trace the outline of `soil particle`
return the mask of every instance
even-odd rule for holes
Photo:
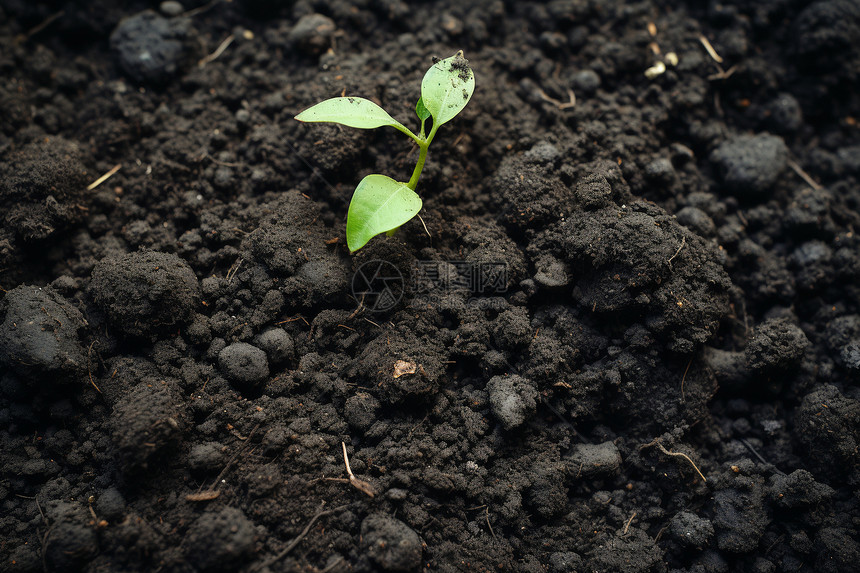
[[[730,566],[726,559],[718,552],[714,550],[707,550],[698,554],[694,560],[694,565],[690,567],[690,571],[709,573],[730,573]],[[772,568],[769,570],[772,573],[776,570],[770,563]],[[764,571],[769,571],[766,568]]]
[[[574,299],[584,307],[600,313],[625,311],[631,321],[640,313],[646,314],[650,331],[669,337],[671,349],[688,353],[712,335],[720,319],[727,313],[729,281],[715,252],[700,238],[686,231],[660,209],[637,201],[622,208],[606,208],[588,213],[578,212],[539,234],[530,247],[530,254],[537,258],[541,252],[549,251],[568,263],[577,279],[573,291]],[[628,244],[628,238],[636,236],[635,244]]]
[[[332,36],[336,30],[336,23],[330,18],[321,14],[313,14],[307,14],[302,16],[288,34],[288,40],[297,46],[300,50],[310,54],[318,54],[326,50],[330,46]]]
[[[245,342],[238,342],[227,346],[218,353],[218,364],[220,369],[228,379],[239,387],[254,388],[264,383],[269,378],[269,366],[266,353],[257,347]]]
[[[183,541],[184,555],[199,571],[215,572],[236,570],[254,550],[254,525],[240,509],[232,507],[208,510],[198,517],[188,530]]]
[[[224,448],[220,443],[214,442],[204,442],[193,445],[188,454],[187,461],[188,465],[191,470],[204,475],[216,472],[223,467],[226,460]]]
[[[599,75],[592,70],[582,70],[573,75],[571,82],[571,86],[575,93],[586,95],[593,95],[601,85],[601,79]]]
[[[748,553],[756,548],[770,520],[764,506],[764,488],[761,483],[761,479],[749,459],[723,468],[723,472],[718,478],[715,485],[717,489],[713,498],[713,522],[717,535],[717,546],[723,551],[731,553]]]
[[[860,379],[860,340],[851,340],[842,350],[839,354],[839,357],[842,363],[845,367],[853,376],[855,380]]]
[[[816,537],[815,544],[817,551],[816,570],[825,573],[839,573],[851,571],[857,571],[858,563],[860,563],[860,545],[853,531],[846,528],[834,527],[827,527],[821,529]]]
[[[443,380],[445,352],[434,343],[426,339],[420,339],[410,331],[403,332],[383,332],[365,346],[353,368],[359,379],[367,382],[370,387],[378,388],[380,401],[391,404],[409,400],[429,400],[438,392]],[[408,373],[395,377],[395,365],[399,360],[415,365],[415,372]]]
[[[663,559],[663,552],[653,539],[646,532],[634,527],[630,529],[625,537],[612,537],[606,540],[589,560],[587,570],[592,571],[623,571],[627,573],[647,573],[660,570]]]
[[[82,314],[67,300],[51,287],[40,287],[28,285],[21,285],[9,291],[0,302],[0,317],[4,317],[0,326],[0,360],[18,372],[32,378],[33,383],[47,382],[51,378],[64,378],[82,373],[87,365],[86,354],[78,334],[87,326]]]
[[[796,132],[803,124],[803,116],[800,104],[796,98],[790,93],[780,93],[764,107],[767,126],[773,131],[780,134],[787,134]]]
[[[677,174],[671,160],[665,157],[661,157],[652,161],[646,165],[644,174],[646,179],[652,183],[662,186],[666,188],[670,188],[677,182]]]
[[[344,411],[347,421],[351,427],[362,432],[367,431],[378,419],[378,413],[380,406],[379,402],[372,395],[365,392],[359,392],[345,400]]]
[[[566,265],[555,257],[548,254],[546,254],[535,261],[535,270],[534,281],[544,289],[559,290],[569,285],[571,279],[570,272]]]
[[[801,62],[815,73],[820,73],[842,69],[843,73],[851,73],[847,66],[858,57],[858,38],[860,38],[860,8],[852,0],[822,0],[811,4],[799,13],[794,23],[794,50],[801,58]]]
[[[118,547],[115,553],[108,555],[103,552],[93,560],[92,568],[96,570],[114,571],[125,570],[151,570],[159,567],[158,560],[172,552],[166,551],[160,551],[164,538],[148,520],[147,516],[131,511],[121,519],[109,523],[109,527],[101,532],[100,537],[102,546]]]
[[[679,223],[684,226],[695,232],[699,235],[706,238],[713,237],[716,230],[716,226],[713,220],[701,209],[689,206],[680,210],[676,215]]]
[[[491,322],[490,329],[493,343],[497,349],[516,351],[525,349],[530,344],[533,335],[526,307],[512,307],[503,311]]]
[[[823,339],[831,355],[844,367],[855,373],[860,366],[854,356],[854,350],[860,342],[860,315],[853,314],[834,318],[828,323],[824,332]]]
[[[421,540],[416,532],[400,520],[386,515],[374,514],[363,519],[361,526],[361,534],[366,553],[373,562],[383,570],[397,572],[405,572],[416,571],[420,568],[423,552]]]
[[[164,384],[154,385],[143,383],[130,390],[114,407],[109,422],[113,441],[125,465],[130,469],[141,467],[147,467],[154,456],[165,451],[169,445],[179,442],[184,424],[184,403]]]
[[[801,189],[796,192],[793,199],[786,212],[786,225],[793,235],[799,238],[829,238],[833,236],[835,228],[831,215],[831,205],[833,201],[833,194],[825,189]]]
[[[46,503],[45,514],[51,524],[47,532],[42,546],[45,562],[54,571],[77,571],[95,556],[98,550],[98,538],[94,529],[89,523],[91,517],[81,505],[65,501],[53,500]]]
[[[243,259],[255,260],[265,272],[264,276],[285,277],[279,289],[284,297],[284,304],[290,308],[314,305],[324,300],[334,302],[348,299],[350,277],[345,264],[334,252],[325,248],[326,230],[318,221],[320,216],[317,208],[305,199],[300,203],[282,200],[267,205],[266,209],[272,213],[242,241]]]
[[[196,314],[187,328],[185,333],[190,344],[200,346],[208,346],[212,341],[212,334],[208,316]]]
[[[704,348],[703,359],[720,384],[721,388],[730,393],[742,393],[751,376],[744,353],[739,351],[730,351],[708,347]]]
[[[516,375],[509,376],[496,376],[490,379],[487,385],[491,409],[495,417],[507,431],[523,425],[536,412],[536,400],[538,393],[535,387],[529,380]]]
[[[269,363],[273,367],[281,366],[295,358],[295,348],[294,341],[284,329],[280,328],[271,328],[266,330],[257,337],[254,344],[265,352]]]
[[[790,301],[796,294],[795,276],[788,270],[786,257],[778,256],[774,253],[766,250],[749,239],[743,239],[738,246],[738,267],[744,269],[744,277],[739,280],[740,286],[744,288],[748,298],[753,302],[771,303],[778,301]]]
[[[811,473],[803,469],[799,469],[787,475],[777,474],[771,478],[770,498],[777,506],[788,509],[807,508],[811,506],[817,506],[823,502],[828,501],[836,492],[830,487],[816,481]]]
[[[171,330],[190,321],[200,297],[200,287],[196,276],[187,263],[175,255],[156,252],[138,252],[107,258],[98,262],[92,272],[90,291],[94,300],[106,313],[113,327],[129,335],[146,337]]]
[[[804,332],[787,318],[776,318],[767,320],[757,327],[745,351],[747,365],[753,370],[759,373],[763,372],[784,371],[797,366],[809,346],[809,342]]]
[[[820,290],[828,285],[833,279],[834,272],[832,263],[833,251],[828,245],[821,241],[814,240],[804,243],[794,250],[789,259],[790,268],[795,271],[797,288],[804,291],[811,291]]]
[[[550,569],[553,573],[566,573],[572,571],[579,571],[582,566],[582,557],[576,553],[568,551],[557,552],[550,555],[548,560]]]
[[[503,222],[521,231],[542,228],[551,222],[557,221],[563,214],[571,212],[572,206],[569,194],[558,179],[547,176],[547,171],[544,167],[528,162],[525,157],[513,156],[505,159],[493,178],[491,185],[495,191],[493,196],[496,201],[494,212],[500,213]]]
[[[0,174],[0,202],[4,205],[2,219],[7,230],[24,241],[33,241],[45,238],[80,221],[83,217],[88,200],[84,194],[88,180],[88,172],[84,163],[89,159],[78,144],[60,137],[50,137],[28,144],[10,154],[9,162]],[[0,230],[0,240],[6,234]]]
[[[468,60],[462,57],[462,51],[456,54],[450,65],[450,72],[457,72],[459,79],[463,82],[468,81],[472,76],[472,72]],[[468,99],[466,94],[464,89],[464,99]]]
[[[103,491],[97,496],[95,509],[100,516],[111,521],[117,520],[127,512],[127,503],[125,498],[116,487],[109,487]]]
[[[792,534],[789,544],[794,551],[807,556],[813,549],[813,544],[809,537],[805,531],[800,531]]]
[[[564,513],[568,506],[568,491],[564,484],[564,476],[561,466],[556,466],[544,464],[540,464],[535,466],[531,485],[526,492],[525,503],[543,519],[551,519]]]
[[[270,463],[261,466],[243,478],[243,484],[247,489],[249,494],[252,498],[275,497],[277,491],[285,482],[281,471],[276,463]]]
[[[134,80],[143,84],[163,85],[183,70],[191,58],[190,44],[193,31],[190,20],[183,18],[166,18],[151,10],[146,10],[121,21],[110,37],[111,46],[118,53],[120,68]]]
[[[17,547],[8,553],[8,560],[20,573],[38,573],[44,570],[44,565],[39,548],[34,545],[26,544],[22,544]]]
[[[551,164],[558,159],[561,154],[561,152],[558,147],[549,142],[540,142],[536,144],[529,150],[524,153],[523,157],[527,162],[537,164]]]
[[[575,192],[576,199],[582,207],[587,210],[591,210],[603,208],[610,205],[612,198],[612,189],[609,183],[604,176],[598,173],[593,173],[579,180],[576,185]]]
[[[604,478],[613,476],[620,468],[622,460],[621,455],[616,445],[610,441],[597,444],[577,444],[566,458],[568,474],[575,479],[578,475],[589,479],[594,478]]]
[[[746,135],[737,136],[722,143],[711,154],[710,159],[717,167],[727,192],[745,199],[761,198],[770,190],[786,167],[788,159],[788,150],[782,138],[768,134]]]
[[[860,483],[860,454],[857,449],[860,442],[860,401],[844,395],[835,385],[824,385],[815,389],[804,398],[797,413],[796,424],[800,440],[806,447],[809,464],[818,479],[834,486],[846,479],[850,483]]]
[[[699,548],[706,547],[714,534],[714,527],[710,520],[706,519],[688,511],[682,511],[673,517],[670,523],[669,530],[669,534],[676,540],[683,545]]]
[[[524,255],[518,245],[506,235],[503,228],[497,222],[478,220],[467,220],[454,227],[458,233],[464,260],[472,265],[478,272],[472,288],[473,294],[488,296],[502,294],[513,289],[525,275],[526,263]],[[504,273],[496,274],[500,263],[504,263]]]

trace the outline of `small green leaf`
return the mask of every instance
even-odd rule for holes
[[[356,128],[369,129],[387,126],[406,129],[399,122],[394,119],[381,107],[369,100],[358,97],[337,97],[326,100],[311,107],[298,114],[295,119],[305,122],[328,122],[337,123]]]
[[[348,208],[346,231],[347,245],[350,251],[354,252],[361,248],[374,236],[397,228],[410,220],[421,210],[422,200],[406,183],[398,182],[386,176],[378,174],[370,174],[363,179],[356,188]]]
[[[421,100],[434,119],[434,128],[451,120],[465,107],[474,92],[475,84],[474,75],[467,61],[463,56],[463,52],[459,51],[455,56],[438,61],[429,69],[422,80],[421,95]]]
[[[419,120],[423,122],[431,116],[430,111],[424,106],[423,99],[419,98],[416,105],[416,113],[419,119]]]

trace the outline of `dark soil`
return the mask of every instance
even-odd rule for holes
[[[860,4],[853,0],[723,2],[556,0],[550,2],[362,0],[127,2],[1,0],[0,31],[0,570],[22,572],[364,571],[847,572],[860,570]],[[449,57],[461,48],[475,71],[477,88],[467,109],[439,131],[418,189],[425,203],[422,216],[352,255],[344,247],[345,216],[353,187],[370,172],[407,180],[418,152],[395,130],[364,131],[295,122],[294,114],[323,99],[344,94],[371,98],[411,127],[421,79],[434,57]],[[352,297],[359,265],[381,261],[406,277],[393,307],[382,311]],[[417,269],[463,278],[464,269],[505,269],[491,290],[427,280]]]

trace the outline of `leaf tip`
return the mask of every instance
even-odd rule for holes
[[[347,246],[351,255],[355,253],[362,248],[369,242],[369,238],[366,238],[363,240],[354,236],[350,236],[350,232],[347,232]]]

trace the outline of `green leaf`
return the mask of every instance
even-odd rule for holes
[[[421,93],[421,100],[426,109],[431,113],[434,119],[434,128],[451,120],[465,107],[474,92],[475,84],[474,75],[467,61],[463,56],[463,52],[459,51],[455,56],[438,61],[429,69],[422,80]]]
[[[423,122],[431,116],[430,111],[424,106],[423,99],[419,98],[416,105],[416,113],[420,121]]]
[[[336,97],[321,102],[307,109],[295,116],[296,120],[307,122],[328,122],[337,123],[356,128],[369,129],[385,126],[390,126],[400,129],[405,127],[393,118],[381,107],[369,100],[358,97]]]
[[[422,200],[406,183],[398,182],[386,176],[378,174],[372,174],[365,177],[357,186],[349,205],[346,228],[347,246],[351,252],[357,251],[376,235],[395,229],[409,221],[421,210]]]

